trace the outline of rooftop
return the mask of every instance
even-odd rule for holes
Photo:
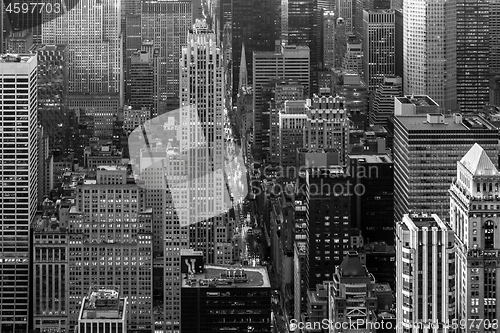
[[[410,116],[397,116],[396,118],[398,122],[402,123],[405,128],[411,131],[421,130],[426,131],[434,131],[438,130],[443,131],[467,131],[479,129],[490,130],[497,131],[493,125],[483,118],[479,116],[476,116],[468,118],[463,118],[461,123],[459,122],[455,122],[451,116],[444,116],[444,123],[429,123],[425,114],[420,115]]]
[[[498,175],[500,174],[495,166],[487,154],[484,150],[479,144],[475,143],[459,162],[474,176],[481,175]]]
[[[89,291],[88,295],[84,299],[80,315],[80,319],[123,319],[126,305],[126,299],[122,298],[120,287],[116,286],[92,286]]]
[[[3,54],[1,55],[0,56],[0,63],[26,63],[31,62],[31,60],[35,58],[35,56],[31,54]]]
[[[248,268],[236,268],[232,266],[215,266],[205,265],[205,272],[201,274],[183,275],[182,286],[184,288],[197,288],[208,287],[213,288],[222,287],[239,287],[270,288],[270,282],[266,267]]]
[[[377,163],[388,163],[386,164],[393,163],[393,162],[392,158],[387,154],[380,155],[364,154],[349,154],[348,156],[352,159],[356,159],[361,162],[366,163],[374,164]]]
[[[339,267],[340,268],[341,276],[346,277],[364,277],[368,276],[366,269],[361,263],[358,253],[355,251],[349,251],[348,255],[343,260]]]
[[[436,214],[418,213],[411,213],[409,214],[405,214],[403,218],[403,225],[407,230],[410,228],[414,230],[414,231],[423,229],[424,228],[428,229],[431,228],[437,228],[445,231],[450,229]]]
[[[400,97],[396,97],[397,101],[398,100],[403,104],[412,104],[416,106],[439,106],[436,102],[426,95],[412,95],[410,96]]]

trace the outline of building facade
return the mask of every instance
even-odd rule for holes
[[[457,283],[457,296],[456,303],[458,320],[472,320],[480,318],[493,323],[498,317],[500,310],[496,294],[500,287],[498,264],[499,266],[500,233],[498,229],[499,219],[498,185],[500,178],[497,166],[479,144],[475,144],[470,149],[456,165],[456,175],[450,188],[450,223],[456,235],[457,245],[457,265],[456,269]],[[470,328],[471,332],[485,332],[492,329],[491,325],[481,325]],[[498,331],[498,327],[493,327],[493,331]]]
[[[498,161],[498,130],[481,116],[467,117],[456,115],[452,117],[445,117],[440,114],[423,116],[395,116],[394,153],[394,185],[395,219],[400,220],[404,214],[411,212],[437,213],[444,222],[449,219],[448,194],[449,184],[455,175],[456,171],[456,163],[468,150],[475,143],[480,144],[494,161]]]
[[[34,221],[37,208],[38,183],[37,178],[38,161],[37,138],[37,57],[32,55],[1,55],[0,60],[0,78],[4,91],[0,97],[0,112],[3,136],[0,140],[2,147],[0,154],[3,185],[0,189],[2,207],[0,211],[2,218],[1,226],[3,230],[0,234],[0,269],[2,276],[0,283],[1,296],[0,325],[0,332],[4,333],[28,331],[28,325],[31,321],[31,312],[29,306],[31,288],[29,284],[30,278],[30,252],[29,248],[30,234],[30,224]]]
[[[403,1],[403,30],[404,88],[404,94],[409,95],[413,94],[428,95],[448,112],[457,112],[457,88],[456,65],[457,50],[456,21],[456,0],[450,1],[441,0],[437,1],[430,0],[422,1]]]
[[[404,214],[402,221],[396,224],[396,319],[398,324],[396,332],[417,332],[424,328],[436,332],[444,329],[445,324],[450,324],[456,321],[455,312],[456,301],[454,291],[462,285],[455,280],[455,239],[453,230],[435,214],[425,214]]]

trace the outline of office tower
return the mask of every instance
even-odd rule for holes
[[[500,105],[500,41],[498,37],[500,34],[500,3],[494,1],[490,1],[489,14],[489,40],[490,44],[489,49],[490,86],[490,96],[489,103],[496,106]]]
[[[394,195],[393,191],[394,185],[394,178],[393,159],[387,154],[349,154],[349,168],[353,180],[353,184],[360,184],[363,189],[363,195],[352,196],[352,217],[353,223],[367,242],[383,242],[392,245],[394,241]]]
[[[376,321],[377,299],[375,292],[375,278],[360,261],[359,254],[355,251],[349,251],[341,263],[335,268],[332,280],[329,290],[329,319],[332,324],[329,328],[329,333],[342,332],[341,326],[336,325],[333,323],[361,323],[351,326],[350,332],[370,332],[374,331],[373,326]]]
[[[65,138],[63,129],[65,124],[64,120],[66,108],[66,103],[68,84],[68,49],[66,45],[34,45],[29,51],[36,52],[38,63],[38,115],[40,123],[49,137],[49,150],[53,150],[58,149],[64,152],[69,148]]]
[[[402,77],[385,77],[382,83],[376,88],[374,95],[373,108],[370,114],[370,124],[383,126],[387,125],[387,119],[394,115],[395,101],[395,97],[399,97],[402,96]]]
[[[483,148],[479,144],[475,144],[470,149],[456,165],[456,178],[454,178],[449,192],[451,196],[450,205],[450,223],[456,235],[457,249],[456,277],[460,279],[456,302],[458,320],[471,320],[475,318],[483,319],[490,322],[489,325],[471,328],[477,332],[485,332],[491,330],[491,324],[497,319],[500,312],[499,305],[497,301],[497,291],[500,287],[499,282],[498,257],[500,232],[497,228],[499,212],[498,198],[500,174],[496,166]]]
[[[217,247],[215,239],[220,240],[222,235],[216,235],[221,226],[225,225],[226,214],[218,215],[224,202],[224,193],[223,189],[224,179],[222,172],[224,160],[224,140],[223,140],[225,112],[223,108],[224,103],[223,80],[222,73],[223,69],[221,51],[216,42],[216,35],[201,21],[197,21],[192,32],[187,36],[188,47],[183,48],[180,66],[181,76],[181,105],[185,106],[181,111],[181,117],[186,117],[180,122],[182,136],[186,139],[180,140],[181,155],[185,156],[188,169],[195,169],[209,177],[214,186],[197,186],[193,184],[193,188],[189,189],[191,195],[188,207],[187,216],[183,226],[189,228],[190,240],[195,250],[202,250],[207,263],[213,263],[218,261],[218,253],[213,250]],[[199,148],[198,157],[188,153],[194,139],[199,143],[206,138],[206,144]],[[207,205],[193,204],[199,200],[204,201]],[[214,237],[205,238],[205,234],[214,233]],[[196,224],[202,220],[205,226]]]
[[[489,1],[479,0],[457,0],[456,15],[456,30],[457,38],[456,50],[457,84],[457,102],[461,112],[479,112],[489,101],[489,48],[490,44],[489,35]]]
[[[141,11],[142,27],[141,33],[143,41],[146,40],[152,41],[153,54],[157,53],[158,62],[156,70],[157,72],[157,90],[155,94],[156,106],[157,114],[162,114],[170,110],[177,109],[179,105],[179,79],[180,75],[179,68],[179,59],[182,54],[182,48],[185,44],[186,39],[193,22],[194,3],[190,0],[182,1],[159,1],[153,0],[143,2]]]
[[[129,98],[127,101],[127,105],[137,109],[146,108],[152,111],[154,104],[154,89],[155,85],[154,78],[153,56],[147,51],[138,51],[131,54],[130,63],[129,81],[127,83],[130,93]]]
[[[254,268],[232,269],[228,266],[212,266],[206,265],[201,273],[193,272],[184,273],[182,277],[181,322],[183,333],[201,333],[206,332],[208,327],[218,331],[229,330],[240,332],[248,331],[271,332],[271,287],[266,268]],[[217,302],[217,310],[214,310],[214,302]],[[213,297],[218,297],[217,301]]]
[[[395,278],[396,266],[395,268],[396,253],[394,245],[389,245],[384,242],[371,242],[365,243],[363,247],[359,249],[360,257],[365,259],[367,269],[372,273],[378,283],[385,283],[389,284],[392,290],[395,290]],[[394,243],[394,224],[393,224],[391,233],[392,237],[391,243]],[[392,305],[392,298],[391,303]]]
[[[45,132],[43,127],[39,125],[37,128],[37,138],[38,164],[37,177],[38,185],[38,194],[37,199],[39,207],[45,199],[43,198],[48,198],[53,187],[52,169],[53,157],[52,153],[49,149],[49,137]]]
[[[336,12],[336,16],[339,18],[342,18],[345,23],[345,31],[346,35],[351,35],[353,32],[353,0],[336,0],[336,4],[335,8]]]
[[[29,49],[33,46],[33,36],[27,29],[22,31],[13,31],[6,39],[6,46],[5,48],[7,53],[28,53]]]
[[[144,124],[151,119],[151,109],[146,107],[139,108],[134,108],[130,106],[125,106],[123,113],[123,128],[126,133],[130,133],[138,127]]]
[[[335,60],[334,69],[341,69],[343,65],[344,59],[345,54],[347,46],[347,41],[346,24],[344,19],[340,17],[336,18],[335,33],[335,38],[334,42],[335,50]]]
[[[366,10],[368,11],[373,10],[386,10],[391,9],[391,0],[353,0],[354,11],[353,14],[353,28],[355,36],[359,39],[363,41],[363,11]]]
[[[335,31],[336,19],[334,11],[324,11],[323,14],[323,59],[322,57],[323,66],[328,69],[333,69],[335,64]]]
[[[1,164],[0,168],[4,178],[0,191],[2,207],[0,214],[2,218],[1,226],[3,231],[0,235],[0,269],[2,276],[0,283],[2,307],[0,311],[0,329],[1,333],[28,331],[28,325],[31,321],[29,305],[29,295],[31,291],[29,275],[29,239],[30,235],[29,226],[34,220],[37,207],[37,170],[38,164],[37,139],[37,57],[32,55],[1,55],[0,60],[0,80],[3,84],[4,91],[0,97],[1,104],[0,111],[3,136],[1,140],[3,147],[0,153]]]
[[[68,48],[68,57],[69,79],[68,92],[72,94],[93,94],[97,93],[108,94],[117,94],[121,93],[122,47],[120,14],[121,8],[112,0],[99,1],[95,0],[83,0],[77,2],[74,8],[63,15],[48,18],[51,14],[43,12],[43,18],[45,22],[42,26],[42,44],[66,44]]]
[[[302,108],[305,108],[304,93],[304,86],[297,82],[293,81],[271,81],[271,95],[275,96],[270,98],[271,102],[263,109],[263,126],[266,130],[263,140],[263,149],[265,147],[266,155],[271,163],[279,163],[279,124],[280,114],[286,107],[285,103],[288,101],[302,100]]]
[[[303,101],[286,101],[284,110],[279,113],[278,136],[277,150],[279,165],[285,170],[293,170],[297,164],[297,149],[300,149],[304,147],[304,140],[303,135],[307,120],[306,109],[306,102],[302,100]],[[286,177],[295,177],[298,175],[292,175],[286,172]]]
[[[37,218],[30,228],[33,235],[32,253],[33,271],[33,293],[32,291],[34,329],[51,331],[60,333],[69,331],[68,315],[69,311],[69,245],[68,222],[71,205],[70,201],[62,201],[54,202],[47,199],[43,202],[41,214]]]
[[[138,14],[130,14],[125,17],[125,25],[122,30],[124,33],[124,47],[123,45],[124,58],[123,62],[124,66],[125,90],[125,101],[130,100],[130,77],[131,57],[133,53],[142,48],[141,25],[142,19],[141,21],[140,7]]]
[[[455,290],[462,287],[462,276],[455,276],[455,238],[453,230],[435,214],[405,214],[400,222],[396,222],[396,300],[397,332],[416,332],[421,327],[436,331],[443,328],[445,324],[451,324],[455,319]]]
[[[335,149],[339,151],[341,165],[347,162],[346,161],[349,144],[349,122],[344,104],[339,97],[327,96],[318,97],[314,95],[313,99],[308,99],[306,103],[306,111],[307,119],[304,131],[304,148],[313,149]]]
[[[232,86],[233,94],[233,100],[235,100],[238,92],[239,74],[239,69],[241,57],[242,43],[245,43],[246,56],[249,82],[253,82],[253,76],[254,68],[252,64],[253,58],[252,56],[253,52],[273,51],[275,48],[275,42],[280,36],[275,34],[275,22],[278,18],[279,14],[276,9],[277,0],[270,1],[250,0],[234,0],[232,3],[232,18],[231,22],[232,26],[232,74],[233,82]]]
[[[394,122],[394,183],[395,219],[400,220],[404,214],[411,212],[437,213],[444,220],[448,220],[448,192],[449,184],[455,175],[456,163],[474,143],[480,144],[494,161],[498,161],[498,130],[481,116],[462,117],[458,114],[451,117],[445,117],[441,114],[428,114],[427,117],[421,115],[407,116],[396,116]]]
[[[368,115],[370,94],[365,83],[361,79],[361,75],[353,72],[344,72],[341,76],[340,81],[340,85],[334,87],[335,92],[338,94],[344,104],[349,118],[352,122],[351,126],[355,129],[364,131],[366,129],[368,122]]]
[[[403,44],[404,46],[403,37],[404,32],[403,29],[403,14],[402,9],[394,9],[395,19],[395,28],[394,32],[395,40],[394,46],[395,46],[394,52],[395,58],[395,75],[400,77],[404,79],[403,74],[404,76],[404,69],[403,71],[404,66],[403,57]]]
[[[305,177],[309,186],[305,188],[307,216],[306,221],[309,231],[309,247],[308,252],[309,256],[308,283],[310,290],[323,281],[331,279],[336,266],[340,264],[350,248],[351,224],[351,196],[355,195],[352,183],[342,167],[332,166],[323,169],[315,168],[307,169]]]
[[[385,76],[394,75],[395,71],[395,15],[393,10],[375,10],[365,11],[363,13],[363,69],[365,81],[371,92],[383,81]]]
[[[270,100],[266,100],[264,92],[264,88],[271,80],[276,79],[286,80],[290,79],[296,81],[304,86],[304,94],[308,95],[310,91],[310,51],[308,47],[300,46],[280,46],[280,52],[253,52],[253,98],[254,120],[253,126],[254,132],[254,148],[257,158],[264,157],[266,152],[265,137],[269,129],[267,125],[263,125],[265,121],[263,112],[266,105]]]
[[[78,179],[75,191],[75,204],[71,209],[69,219],[70,247],[69,252],[69,320],[72,327],[77,324],[83,298],[91,286],[116,284],[120,286],[124,297],[129,298],[128,317],[128,330],[152,330],[152,210],[145,207],[144,193],[128,172],[126,167],[118,166],[99,166],[94,175]]]
[[[449,1],[441,0],[436,1],[425,0],[421,1],[403,1],[403,34],[404,46],[403,50],[404,68],[404,93],[408,95],[412,94],[427,95],[443,107],[447,113],[457,111],[457,95],[456,60],[457,53],[456,42],[456,0]]]
[[[309,289],[309,236],[308,213],[306,197],[307,193],[303,185],[307,182],[306,177],[298,178],[297,183],[300,190],[295,194],[294,202],[295,208],[295,231],[294,254],[294,318],[300,318],[302,312],[306,311],[307,301],[307,293]]]
[[[342,68],[343,72],[352,71],[362,76],[363,70],[363,52],[362,45],[361,41],[357,39],[350,35],[346,43],[346,51],[343,59]]]
[[[130,305],[128,297],[123,297],[122,291],[120,286],[108,286],[101,285],[90,287],[87,296],[83,298],[81,308],[78,317],[78,332],[85,333],[102,333],[106,332],[123,333],[127,333],[127,317]]]

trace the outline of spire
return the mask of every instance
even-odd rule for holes
[[[245,47],[243,41],[242,43],[242,47],[240,64],[239,79],[239,90],[240,90],[248,85],[247,69],[246,60]]]

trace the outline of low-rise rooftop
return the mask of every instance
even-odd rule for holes
[[[246,288],[251,287],[255,288],[259,287],[264,288],[270,288],[270,281],[267,271],[265,267],[250,268],[246,267],[242,268],[235,268],[231,266],[215,266],[205,265],[205,272],[201,274],[192,274],[183,276],[182,283],[182,288],[213,288],[222,287],[220,288],[235,287]]]

